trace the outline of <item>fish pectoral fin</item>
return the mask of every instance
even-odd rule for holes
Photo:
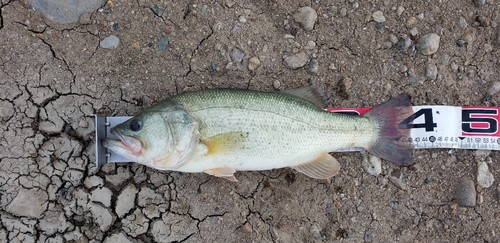
[[[234,174],[236,171],[235,169],[228,167],[223,167],[219,168],[215,168],[203,171],[206,173],[210,175],[226,179],[230,181],[237,182],[239,181],[235,178]]]
[[[207,148],[207,155],[211,155],[235,150],[243,148],[244,143],[247,138],[247,134],[242,132],[232,132],[226,133],[216,135],[212,137],[205,139],[201,139],[201,141]]]
[[[340,169],[340,165],[338,161],[327,153],[322,153],[313,160],[309,162],[296,166],[292,167],[293,169],[310,177],[318,179],[328,179],[334,176],[338,173]]]
[[[326,106],[327,98],[326,94],[319,87],[312,85],[308,86],[294,89],[285,90],[281,91],[281,92],[300,98],[308,101],[312,103],[317,106],[322,108]]]

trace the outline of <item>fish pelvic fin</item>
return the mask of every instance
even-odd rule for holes
[[[410,135],[410,130],[399,126],[402,121],[414,113],[410,105],[410,97],[406,94],[402,94],[377,106],[365,114],[379,129],[379,134],[370,147],[366,148],[370,153],[376,156],[389,161],[398,165],[408,166],[413,164],[413,158],[412,157],[413,149],[410,144],[406,142]]]
[[[300,165],[291,167],[297,171],[315,179],[328,179],[334,176],[338,173],[340,169],[340,165],[338,161],[327,153],[325,152],[320,154],[315,158],[311,161],[309,161]]]
[[[247,134],[242,132],[232,132],[226,133],[216,135],[212,137],[205,139],[201,139],[201,141],[207,148],[207,155],[211,155],[228,152],[235,150],[240,149],[244,147],[244,143],[247,138]]]
[[[239,181],[235,178],[234,173],[236,172],[235,169],[228,167],[222,167],[220,168],[215,168],[203,171],[206,173],[217,177],[218,177],[226,179],[233,182],[237,182]]]

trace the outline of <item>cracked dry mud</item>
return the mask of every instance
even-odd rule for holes
[[[314,83],[326,90],[332,107],[370,106],[403,92],[412,95],[414,104],[472,105],[498,105],[499,94],[483,100],[487,89],[499,80],[500,61],[500,10],[498,1],[354,1],[317,2],[311,1],[111,1],[79,23],[61,24],[52,22],[30,8],[27,1],[2,0],[0,5],[0,242],[330,242],[334,241],[357,242],[500,242],[499,152],[487,154],[491,172],[497,180],[492,186],[478,191],[478,204],[474,207],[458,207],[452,199],[453,187],[459,178],[476,179],[476,164],[479,160],[472,151],[439,149],[415,151],[416,166],[403,168],[384,162],[379,176],[372,176],[362,170],[362,155],[357,153],[336,154],[343,167],[339,175],[328,182],[311,179],[290,169],[237,173],[238,184],[202,174],[186,174],[158,171],[135,164],[109,164],[96,169],[93,141],[94,122],[91,114],[131,115],[152,103],[180,92],[219,87],[267,90],[292,88]],[[310,6],[318,12],[314,28],[306,31],[293,19],[293,14],[302,6]],[[419,37],[433,32],[440,36],[440,46],[435,54],[424,56],[415,47]],[[286,67],[283,59],[296,53],[306,54],[310,64],[292,71]],[[99,42],[109,35],[116,35],[120,41],[117,49],[102,49]],[[405,190],[397,187],[388,179],[393,171],[402,176]],[[378,24],[371,17],[378,9],[387,21]],[[437,75],[426,74],[437,70]]]

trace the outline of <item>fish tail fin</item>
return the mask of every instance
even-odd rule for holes
[[[410,105],[410,97],[406,94],[402,94],[377,106],[365,114],[379,129],[379,135],[367,150],[374,155],[399,165],[408,166],[413,164],[412,156],[413,150],[410,144],[405,141],[409,136],[410,129],[400,127],[399,124],[413,113],[413,111]]]

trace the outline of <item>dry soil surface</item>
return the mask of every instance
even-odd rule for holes
[[[332,107],[371,106],[402,93],[411,94],[414,104],[469,105],[497,105],[500,62],[500,4],[497,0],[385,1],[239,1],[156,0],[109,1],[93,12],[83,14],[77,23],[57,23],[32,8],[27,1],[1,0],[0,18],[0,242],[375,242],[500,242],[500,175],[499,152],[439,149],[419,150],[415,152],[416,165],[403,168],[383,161],[380,173],[369,174],[362,167],[363,156],[359,153],[342,153],[337,156],[343,167],[339,175],[328,182],[309,178],[290,169],[237,173],[238,184],[204,174],[186,174],[159,171],[135,164],[108,164],[100,168],[95,166],[93,114],[132,115],[146,106],[175,94],[192,90],[224,87],[273,91],[315,84],[326,90]],[[477,182],[478,164],[487,165],[493,184],[485,188]],[[456,184],[460,190],[468,207],[460,206],[454,196]]]

